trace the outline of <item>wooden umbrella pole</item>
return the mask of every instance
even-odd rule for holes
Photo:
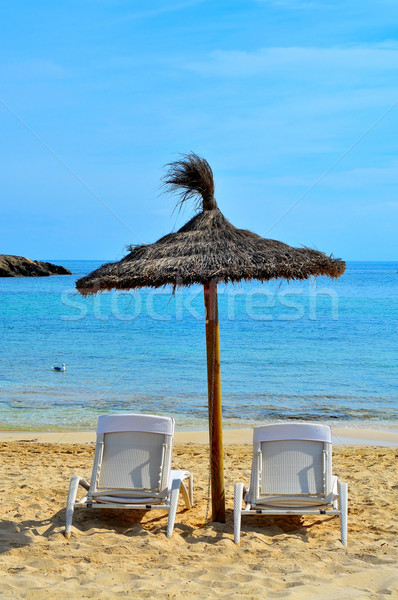
[[[212,520],[225,523],[225,499],[223,453],[221,385],[219,332],[217,291],[217,282],[213,280],[204,286],[204,296],[206,320],[206,338],[207,360],[209,428],[211,462],[211,486],[212,508]]]

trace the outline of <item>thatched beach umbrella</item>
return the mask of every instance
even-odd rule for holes
[[[278,278],[289,280],[303,280],[312,276],[325,275],[336,278],[345,272],[345,263],[312,249],[291,247],[281,242],[263,238],[249,231],[235,228],[221,213],[215,200],[213,174],[208,162],[194,154],[183,155],[181,160],[168,165],[169,169],[163,180],[167,189],[181,195],[181,204],[192,198],[196,199],[198,213],[177,232],[166,235],[153,244],[131,247],[128,255],[118,262],[106,264],[77,281],[76,287],[84,296],[106,290],[127,290],[135,288],[150,287],[156,288],[168,285],[175,287],[202,284],[204,288],[206,331],[209,421],[211,466],[212,517],[214,521],[225,521],[225,504],[223,466],[220,358],[217,292],[217,283],[256,279],[262,281]]]

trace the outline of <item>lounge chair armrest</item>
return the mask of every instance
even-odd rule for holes
[[[243,486],[242,489],[243,498],[245,498],[245,497],[249,490],[249,488],[247,488],[245,484],[241,483],[241,482],[237,482],[239,483]]]
[[[91,489],[90,488],[90,485],[87,480],[86,480],[83,478],[79,478],[79,485],[80,485],[87,490]]]
[[[242,503],[247,490],[245,486],[242,482],[236,482],[234,488],[234,506],[236,506],[239,504],[240,507],[242,507]]]
[[[169,493],[170,495],[175,481],[178,481],[185,502],[186,508],[192,508],[193,504],[193,478],[192,474],[188,471],[182,470],[171,470],[170,474],[169,485]]]

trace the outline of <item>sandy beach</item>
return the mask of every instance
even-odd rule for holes
[[[174,451],[174,468],[188,468],[195,477],[195,506],[188,512],[180,502],[173,538],[165,538],[166,519],[161,513],[100,511],[94,514],[84,509],[76,513],[72,537],[68,542],[63,535],[66,496],[70,477],[77,474],[90,478],[94,447],[92,443],[67,443],[48,441],[20,441],[4,440],[5,432],[0,443],[1,478],[0,487],[1,505],[0,548],[1,598],[48,599],[94,598],[98,599],[129,598],[267,598],[332,599],[398,598],[398,550],[396,509],[398,482],[397,464],[398,448],[384,446],[342,445],[334,447],[334,472],[349,485],[349,533],[348,548],[344,549],[339,540],[339,520],[326,517],[252,518],[243,521],[241,546],[233,544],[232,524],[233,486],[236,480],[249,480],[251,448],[249,443],[227,439],[225,450],[225,468],[227,499],[227,522],[223,524],[206,523],[208,484],[208,447],[191,438],[190,444],[180,433]],[[24,440],[36,439],[47,434],[36,434]]]

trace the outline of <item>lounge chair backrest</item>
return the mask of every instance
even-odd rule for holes
[[[90,492],[94,493],[100,490],[123,490],[148,491],[154,494],[166,494],[168,489],[174,431],[174,419],[167,417],[160,417],[148,415],[137,415],[133,414],[123,415],[104,415],[98,418],[96,451],[91,482]]]
[[[262,498],[272,496],[317,496],[326,497],[332,492],[331,435],[331,428],[324,425],[295,423],[293,424],[278,424],[255,427],[253,434],[253,461],[251,486],[252,494],[252,504],[261,503]]]

